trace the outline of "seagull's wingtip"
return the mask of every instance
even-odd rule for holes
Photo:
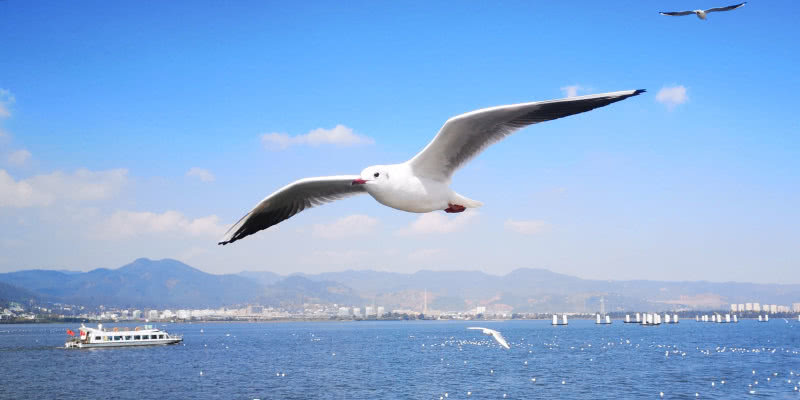
[[[633,96],[641,94],[642,93],[644,93],[648,90],[644,89],[638,89],[634,91]]]

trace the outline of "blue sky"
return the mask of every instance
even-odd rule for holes
[[[123,2],[32,2],[4,0],[0,8],[0,272],[28,268],[88,269],[119,266],[139,257],[176,258],[213,273],[264,270],[286,273],[368,268],[404,272],[467,269],[502,274],[520,267],[541,267],[586,278],[798,282],[800,223],[800,115],[797,111],[800,5],[790,1],[752,2],[733,12],[711,14],[708,20],[659,16],[658,10],[706,8],[722,5],[711,1],[638,2],[506,2],[499,4],[456,2],[322,2],[290,4],[275,2]],[[357,173],[370,164],[402,162],[424,147],[448,117],[488,106],[637,88],[649,89],[646,94],[584,114],[529,127],[489,149],[454,176],[453,189],[486,204],[475,213],[416,215],[388,209],[365,195],[306,211],[275,227],[230,246],[215,246],[222,232],[265,196],[291,181],[308,176]],[[263,138],[273,133],[297,136],[315,132],[352,141],[299,142],[282,148]]]

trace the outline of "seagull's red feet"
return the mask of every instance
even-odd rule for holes
[[[455,204],[447,204],[450,206],[444,210],[445,212],[450,213],[459,213],[464,211],[467,209],[464,206]]]

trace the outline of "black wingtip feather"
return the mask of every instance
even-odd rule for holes
[[[646,89],[638,89],[637,91],[636,89],[632,95],[633,96],[634,96],[638,95],[647,91]]]

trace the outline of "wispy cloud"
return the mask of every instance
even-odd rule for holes
[[[0,170],[0,207],[25,207],[48,206],[56,202],[69,201],[75,202],[104,200],[115,196],[127,182],[127,169],[116,169],[96,172],[85,169],[80,169],[71,174],[58,171],[49,174],[39,175],[17,181],[6,170]]]
[[[9,90],[0,88],[0,118],[7,118],[11,116],[10,106],[15,102],[15,98]]]
[[[399,230],[397,233],[401,235],[429,234],[441,234],[454,232],[464,229],[479,213],[473,209],[468,210],[455,216],[450,217],[443,213],[433,212],[420,215],[409,227]]]
[[[267,149],[274,150],[283,150],[294,145],[304,145],[317,146],[325,144],[330,144],[340,146],[351,146],[369,144],[373,144],[374,140],[368,137],[355,134],[352,129],[340,124],[331,129],[317,128],[305,134],[291,136],[285,133],[266,133],[261,136],[262,143]]]
[[[356,214],[344,217],[328,224],[317,224],[313,225],[312,232],[313,236],[332,239],[364,235],[372,232],[379,223],[378,219],[363,215]]]
[[[8,163],[14,166],[22,166],[31,158],[31,154],[28,150],[24,149],[19,150],[15,151],[8,155],[7,159]]]
[[[686,88],[682,85],[676,85],[678,86],[664,87],[658,92],[656,96],[656,100],[660,103],[664,104],[671,110],[675,108],[676,106],[684,103],[688,101],[688,97]]]
[[[412,261],[422,262],[423,261],[429,261],[434,258],[436,258],[444,254],[446,250],[439,248],[427,248],[414,251],[408,254],[408,259]]]
[[[213,182],[215,179],[215,177],[209,170],[197,167],[192,167],[186,174],[186,176],[191,177],[195,177],[199,179],[203,182]]]
[[[195,236],[221,236],[225,231],[225,227],[219,224],[219,218],[215,215],[191,219],[177,211],[166,211],[162,213],[126,211],[117,211],[95,227],[96,236],[100,238],[115,238],[136,236],[152,234],[171,234]]]
[[[565,97],[574,97],[578,96],[579,92],[586,92],[587,90],[588,89],[578,84],[574,85],[564,86],[560,88]]]
[[[550,224],[544,221],[538,220],[517,220],[507,219],[504,224],[505,229],[514,232],[526,235],[535,235],[544,232],[550,228]]]

